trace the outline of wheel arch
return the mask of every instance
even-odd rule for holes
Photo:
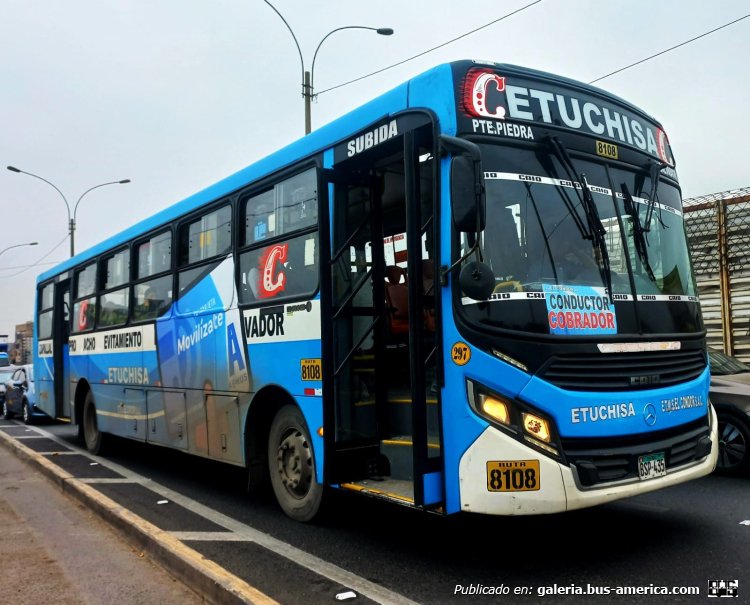
[[[83,415],[83,408],[86,396],[86,394],[92,389],[89,383],[84,377],[77,382],[73,403],[73,416],[72,423],[81,427],[81,422]]]
[[[268,385],[257,392],[251,401],[244,425],[244,434],[245,462],[248,473],[248,488],[253,489],[267,486],[269,481],[267,453],[269,433],[272,421],[281,408],[290,404],[299,407],[298,402],[288,391],[277,385]]]

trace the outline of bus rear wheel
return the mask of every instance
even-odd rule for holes
[[[95,455],[103,455],[106,449],[107,436],[98,429],[97,414],[92,392],[87,392],[83,407],[83,416],[82,420],[83,436],[86,447],[89,452]]]
[[[284,512],[293,519],[302,522],[312,521],[320,512],[323,496],[323,486],[317,482],[310,435],[301,411],[295,405],[286,405],[278,411],[271,425],[269,436],[268,455],[270,478],[277,501]]]

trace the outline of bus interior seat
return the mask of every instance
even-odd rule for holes
[[[385,292],[386,302],[388,309],[388,325],[392,335],[399,335],[408,334],[409,323],[408,320],[408,287],[406,281],[405,271],[396,265],[386,266],[385,274],[386,278],[385,287]]]

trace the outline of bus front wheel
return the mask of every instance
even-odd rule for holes
[[[83,436],[86,447],[89,452],[95,455],[101,455],[105,452],[106,439],[106,435],[98,429],[97,414],[93,397],[91,391],[88,391],[83,406],[83,417],[82,422]]]
[[[278,411],[271,425],[269,436],[268,455],[270,478],[276,498],[283,511],[294,520],[305,522],[313,520],[320,511],[323,495],[323,486],[317,482],[310,435],[301,411],[295,405],[286,405]]]

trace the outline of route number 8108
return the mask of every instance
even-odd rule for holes
[[[496,492],[535,491],[540,489],[539,460],[527,460],[523,461],[487,461],[487,491]]]

